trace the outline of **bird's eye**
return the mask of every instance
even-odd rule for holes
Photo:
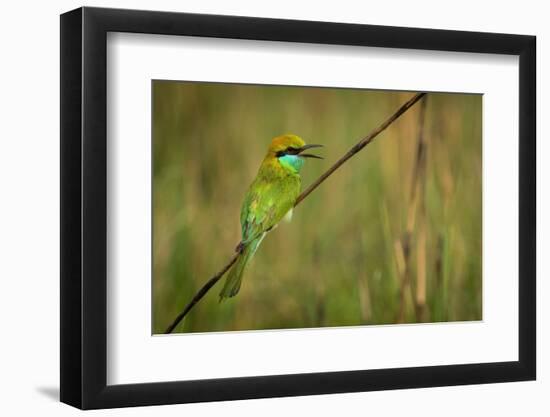
[[[298,149],[291,146],[287,148],[285,152],[288,154],[297,154],[299,150]]]
[[[301,149],[290,146],[284,150],[278,151],[276,155],[277,157],[281,157],[287,155],[295,155],[299,153]]]

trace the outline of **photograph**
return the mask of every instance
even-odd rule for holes
[[[152,80],[152,334],[248,331],[421,323],[483,321],[482,232],[482,94],[428,92],[361,150],[355,145],[418,92],[329,87],[241,84],[176,80]],[[338,163],[325,179],[320,177]]]
[[[23,164],[15,157],[7,182],[44,162],[57,169],[57,193],[39,185],[43,175],[29,175],[29,187],[17,187],[16,210],[31,213],[19,222],[6,215],[17,236],[10,245],[28,250],[22,227],[32,221],[45,227],[60,224],[48,239],[59,238],[59,254],[49,262],[58,269],[58,286],[44,280],[45,252],[38,249],[36,262],[19,262],[7,281],[20,282],[21,266],[38,265],[36,292],[12,291],[8,294],[29,294],[59,305],[51,310],[35,300],[37,308],[9,307],[23,317],[16,325],[38,341],[53,339],[37,366],[8,369],[11,379],[32,381],[41,409],[47,396],[79,410],[131,407],[138,413],[158,406],[171,415],[183,410],[225,412],[234,405],[239,414],[262,414],[268,401],[274,415],[324,409],[328,415],[351,409],[386,415],[389,407],[400,413],[438,415],[452,403],[457,416],[468,412],[463,405],[476,404],[489,415],[498,403],[502,414],[537,414],[546,385],[541,385],[537,346],[546,336],[537,317],[538,240],[538,151],[540,35],[546,30],[542,16],[525,7],[499,13],[500,20],[489,18],[494,11],[459,8],[444,22],[418,7],[395,14],[345,13],[308,7],[300,12],[295,1],[289,14],[260,13],[246,7],[173,10],[64,6],[57,29],[48,33],[58,49],[56,66],[43,66],[57,82],[36,84],[32,89],[55,89],[60,106],[45,105],[33,123],[18,82],[12,107],[24,109],[15,140],[23,127],[42,130],[49,124],[59,130],[59,144],[49,158],[42,150],[45,132],[34,134],[37,152],[7,152],[32,158]],[[43,220],[43,195],[53,196],[54,223]],[[46,314],[41,334],[26,329],[38,311]],[[47,49],[15,46],[37,61]],[[16,394],[8,404],[16,410],[33,398]],[[33,35],[26,38],[34,45],[45,37]],[[425,399],[437,387],[437,402]],[[23,53],[24,66],[36,70]],[[455,401],[465,393],[469,401]]]

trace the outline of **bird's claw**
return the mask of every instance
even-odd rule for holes
[[[245,246],[245,245],[242,241],[236,246],[235,251],[236,252],[241,253],[243,250]]]

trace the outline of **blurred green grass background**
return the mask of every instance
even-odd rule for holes
[[[482,320],[482,99],[481,95],[432,93],[427,96],[424,127],[427,160],[419,207],[424,206],[424,222],[417,221],[410,236],[409,285],[404,285],[401,239],[406,231],[420,120],[419,102],[311,194],[295,211],[291,224],[284,223],[267,235],[245,275],[239,295],[223,303],[217,302],[222,280],[194,308],[174,332],[193,332],[293,328],[374,324]],[[239,213],[242,199],[263,158],[272,137],[285,133],[296,133],[308,143],[324,143],[323,161],[307,160],[301,174],[304,189],[361,138],[387,118],[414,93],[408,92],[163,81],[153,81],[153,333],[162,333],[203,284],[229,260],[240,237]],[[419,225],[423,225],[425,244],[419,244]]]

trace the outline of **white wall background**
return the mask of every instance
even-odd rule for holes
[[[59,14],[83,4],[75,1],[63,0],[55,3],[41,2],[9,2],[3,5],[1,22],[0,107],[0,186],[2,198],[0,206],[0,320],[2,335],[0,347],[0,412],[4,415],[75,415],[78,411],[58,402],[59,277]],[[550,156],[550,146],[541,139],[550,133],[549,122],[541,118],[546,112],[550,88],[543,72],[549,73],[550,34],[544,2],[525,0],[521,2],[483,2],[467,0],[449,3],[428,0],[379,2],[354,2],[343,0],[321,4],[312,1],[280,0],[276,2],[206,0],[185,2],[164,0],[89,1],[85,5],[207,13],[228,14],[434,28],[533,34],[538,36],[538,208],[539,214],[538,231],[538,346],[539,352],[538,381],[534,382],[276,399],[100,411],[94,415],[180,415],[207,416],[298,415],[302,413],[360,415],[456,416],[489,414],[503,416],[524,414],[530,416],[549,415],[550,365],[547,355],[550,343],[550,304],[543,301],[550,296],[550,284],[544,279],[550,272],[547,253],[550,248],[550,221],[541,214],[550,210],[550,191],[544,186],[550,179],[550,165],[541,166]]]

